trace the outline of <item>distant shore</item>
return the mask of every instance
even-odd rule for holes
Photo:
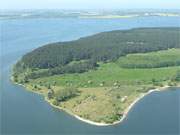
[[[143,15],[139,14],[131,14],[117,15],[119,14],[115,15],[109,15],[111,14],[103,15],[82,15],[78,16],[78,18],[83,19],[125,19],[129,18],[142,17],[149,17],[153,16],[166,17],[179,17],[180,15],[180,14],[170,13],[144,13]]]

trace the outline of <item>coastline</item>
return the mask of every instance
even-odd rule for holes
[[[64,111],[74,117],[78,119],[79,120],[92,125],[101,126],[107,126],[112,124],[101,123],[90,121],[92,120],[85,119],[73,113],[67,109],[63,108],[59,106],[57,106],[51,103],[47,98],[46,96],[45,98],[44,98],[46,102],[47,102],[53,107]]]
[[[53,107],[64,111],[70,115],[76,118],[81,121],[92,125],[99,126],[110,126],[114,125],[119,124],[126,118],[129,112],[134,106],[137,103],[143,98],[149,94],[156,91],[161,91],[171,87],[172,87],[174,86],[169,86],[167,85],[159,88],[151,89],[147,92],[145,93],[141,93],[140,96],[137,97],[125,110],[122,117],[121,118],[121,119],[112,123],[105,123],[95,122],[81,117],[73,113],[67,109],[65,108],[63,108],[59,106],[57,106],[53,104],[52,103],[49,99],[48,101],[48,98],[41,93],[40,92],[28,90],[26,86],[25,85],[14,82],[12,78],[11,77],[11,81],[15,84],[22,86],[28,91],[31,92],[36,93],[43,96],[45,101]],[[179,85],[175,87],[180,87]]]
[[[109,126],[119,124],[126,118],[129,112],[134,106],[136,103],[147,95],[153,92],[157,91],[161,91],[171,87],[172,86],[165,86],[160,88],[154,89],[149,90],[147,93],[144,93],[140,95],[140,96],[135,99],[137,100],[135,100],[131,103],[127,109],[125,109],[123,116],[120,120],[116,121],[113,123],[104,123],[94,122],[90,120],[86,119],[83,118],[78,116],[79,115],[74,114],[68,110],[64,108],[57,106],[53,105],[46,97],[45,100],[46,101],[52,106],[58,109],[62,110],[66,112],[72,116],[83,122],[93,125],[98,126]]]

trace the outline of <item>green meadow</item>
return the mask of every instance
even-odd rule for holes
[[[128,68],[152,68],[165,67],[176,66],[180,66],[180,49],[170,49],[168,50],[155,52],[143,54],[130,54],[124,57],[119,58],[118,63],[121,67]]]
[[[180,60],[180,49],[171,49],[169,50],[156,52],[141,54],[133,54],[120,58],[116,62],[106,63],[99,63],[100,66],[95,70],[91,70],[87,72],[83,73],[66,74],[60,75],[56,75],[49,77],[47,77],[36,79],[32,81],[33,83],[40,82],[54,84],[54,80],[58,86],[66,86],[71,85],[77,87],[94,87],[103,86],[110,87],[114,85],[114,83],[117,83],[121,85],[147,84],[151,84],[155,82],[163,83],[167,83],[169,81],[174,78],[180,68],[180,67],[176,65],[164,67],[156,68],[125,68],[121,66],[125,63],[129,63],[137,65],[142,65],[142,63],[145,63],[150,65],[162,63],[168,61],[173,61],[175,62]]]

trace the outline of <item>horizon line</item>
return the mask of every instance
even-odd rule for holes
[[[86,8],[21,8],[23,9],[19,8],[20,9],[16,8],[3,8],[5,9],[0,8],[0,10],[180,10],[180,9],[176,8],[103,8],[105,9],[101,8],[103,9],[99,8],[88,8],[90,9]]]

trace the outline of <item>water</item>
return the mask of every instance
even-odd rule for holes
[[[0,21],[1,25],[1,67],[1,82],[0,86],[1,94],[0,99],[1,111],[1,133],[4,134],[59,134],[113,134],[113,135],[118,134],[138,134],[136,135],[145,134],[152,134],[163,135],[168,134],[170,135],[179,133],[180,122],[179,124],[180,117],[179,106],[180,91],[176,88],[162,92],[156,92],[152,93],[141,100],[135,105],[128,115],[128,117],[121,124],[105,127],[99,127],[87,124],[78,120],[62,111],[53,108],[44,101],[42,97],[34,93],[28,92],[22,87],[17,85],[12,84],[10,80],[9,81],[12,66],[22,55],[33,49],[48,43],[58,41],[64,41],[76,39],[85,36],[100,32],[121,29],[126,29],[140,27],[158,27],[162,26],[166,27],[171,26],[179,26],[180,18],[176,17],[137,17],[139,18],[119,19],[62,19],[30,19],[8,20]]]

